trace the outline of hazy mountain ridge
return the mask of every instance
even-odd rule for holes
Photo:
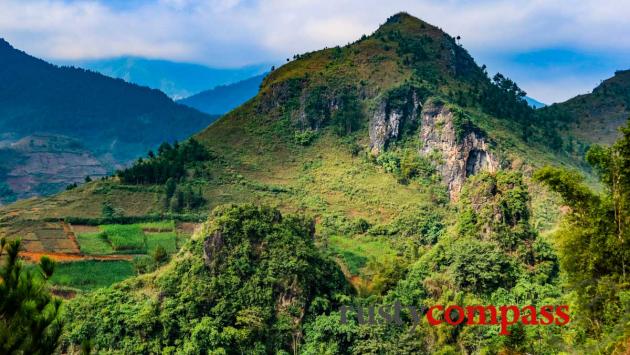
[[[258,92],[260,86],[264,78],[268,74],[262,74],[228,85],[221,85],[209,90],[206,90],[194,95],[178,100],[177,102],[191,107],[205,113],[217,115],[224,114],[239,106],[246,101],[254,97]]]
[[[525,97],[525,99],[528,103],[531,106],[537,109],[540,108],[547,106],[547,105],[533,98],[529,97]]]
[[[14,141],[33,134],[58,135],[78,140],[109,172],[112,167],[124,165],[165,141],[181,140],[212,122],[214,118],[182,105],[176,104],[161,92],[107,77],[97,73],[75,68],[55,66],[15,49],[6,41],[0,40],[0,130]],[[39,191],[36,187],[28,191]],[[75,181],[63,180],[58,183]],[[19,195],[23,191],[13,191]],[[43,167],[41,173],[48,169]],[[51,179],[57,178],[48,174]],[[64,157],[57,157],[61,161]]]
[[[618,130],[630,117],[630,70],[621,70],[616,72],[614,76],[605,80],[589,94],[580,95],[561,103],[551,105],[542,110],[548,111],[550,115],[558,117],[566,125],[564,131],[568,134],[589,144],[598,143],[611,144],[621,136]]]
[[[264,64],[254,65],[237,68],[219,68],[209,67],[204,65],[145,58],[124,56],[115,58],[92,60],[63,62],[64,65],[71,65],[95,71],[114,78],[119,78],[129,82],[160,90],[176,100],[188,97],[217,86],[231,84],[261,74],[268,69],[271,65]]]

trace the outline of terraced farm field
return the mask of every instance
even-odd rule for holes
[[[77,289],[81,291],[90,291],[101,287],[105,287],[135,275],[134,269],[131,262],[122,260],[107,261],[95,260],[84,260],[80,261],[59,263],[56,267],[55,273],[49,281],[54,285],[62,289]]]
[[[189,238],[197,225],[193,223],[180,223],[170,220],[164,221],[130,224],[112,224],[95,226],[85,225],[72,225],[66,222],[24,223],[14,230],[4,230],[3,234],[21,237],[24,243],[20,255],[27,263],[36,262],[45,255],[58,262],[55,273],[50,280],[57,294],[70,297],[82,292],[89,291],[121,281],[136,274],[133,262],[135,258],[151,256],[160,245],[169,255],[176,253],[185,240]]]

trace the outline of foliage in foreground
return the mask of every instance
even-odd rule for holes
[[[340,312],[333,312],[321,316],[305,325],[306,331],[305,343],[300,351],[309,354],[450,353],[493,353],[508,352],[549,353],[556,352],[554,337],[560,331],[559,327],[510,327],[510,336],[499,336],[499,326],[429,326],[424,317],[416,327],[412,326],[412,317],[405,307],[412,306],[419,308],[437,305],[511,305],[540,307],[545,304],[560,304],[560,291],[558,285],[558,263],[552,248],[530,227],[529,196],[521,175],[513,172],[500,172],[496,174],[483,173],[472,177],[466,184],[455,212],[458,217],[448,232],[439,234],[437,242],[428,248],[419,249],[420,256],[396,279],[388,280],[393,286],[380,297],[354,297],[351,303],[366,310],[369,305],[391,305],[397,301],[402,302],[404,325],[391,324],[363,325],[357,323],[354,314],[348,324],[340,324]]]
[[[625,135],[611,147],[594,146],[588,151],[587,160],[596,169],[605,188],[604,193],[597,193],[586,186],[581,176],[573,172],[553,167],[549,167],[539,170],[534,177],[561,195],[565,203],[570,209],[556,235],[560,245],[560,256],[563,268],[567,273],[569,287],[577,299],[579,318],[575,319],[580,324],[585,333],[583,341],[592,347],[589,351],[610,352],[617,351],[621,353],[623,348],[628,346],[630,313],[630,231],[630,122],[621,132]]]
[[[18,255],[20,244],[19,240],[8,241],[3,237],[0,241],[0,256],[4,256],[4,264],[0,269],[0,353],[7,354],[48,354],[53,352],[57,347],[62,328],[60,314],[61,300],[51,295],[46,285],[46,280],[52,276],[55,266],[54,262],[44,256],[37,267],[32,269],[25,268],[22,262],[18,260]]]
[[[320,254],[313,242],[313,225],[311,220],[296,216],[282,216],[277,210],[261,207],[241,206],[218,208],[213,214],[202,232],[190,241],[168,266],[153,274],[144,275],[115,286],[76,298],[68,307],[68,325],[64,342],[66,347],[77,347],[87,339],[99,351],[115,350],[127,353],[170,353],[176,351],[193,354],[208,352],[261,354],[273,352],[296,350],[303,336],[302,323],[316,314],[338,307],[336,293],[351,293],[343,276],[334,263]]]

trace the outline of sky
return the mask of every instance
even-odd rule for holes
[[[600,81],[613,75],[615,70],[630,69],[630,0],[535,0],[527,1],[469,0],[385,0],[109,0],[0,0],[0,35],[15,47],[42,58],[53,61],[107,58],[128,55],[197,63],[215,67],[236,67],[259,63],[281,63],[283,59],[297,54],[337,45],[344,45],[374,31],[390,16],[401,11],[405,11],[443,29],[453,36],[462,36],[461,43],[473,56],[479,65],[486,64],[491,74],[498,71],[513,79],[532,97],[546,103],[560,102],[579,94],[590,92]]]

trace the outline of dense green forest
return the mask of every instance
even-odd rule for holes
[[[0,79],[4,83],[0,88],[0,127],[2,131],[25,135],[35,132],[43,132],[59,134],[81,138],[90,148],[102,148],[116,139],[127,144],[140,144],[146,147],[159,144],[165,140],[183,139],[212,122],[213,118],[181,105],[176,104],[160,91],[127,83],[120,79],[113,79],[94,72],[72,67],[59,67],[45,62],[13,48],[6,41],[0,40]],[[121,152],[113,152],[129,156],[135,152]]]
[[[406,252],[380,266],[372,277],[375,286],[367,293],[352,288],[328,253],[315,247],[314,222],[302,216],[284,216],[272,207],[228,206],[215,210],[204,228],[165,269],[74,300],[67,305],[68,331],[63,340],[67,346],[78,346],[87,339],[97,349],[118,349],[124,352],[184,352],[246,353],[297,352],[308,354],[379,353],[494,353],[507,350],[518,353],[547,353],[568,352],[608,353],[625,350],[628,318],[627,262],[630,250],[628,243],[628,192],[630,188],[630,125],[624,129],[624,138],[611,147],[592,147],[587,156],[607,188],[598,193],[585,186],[578,172],[548,166],[536,172],[533,177],[558,193],[570,209],[553,235],[541,237],[531,225],[530,197],[522,175],[516,172],[481,173],[468,180],[458,203],[448,208],[456,218],[448,218],[438,210],[398,221],[387,228],[355,227],[388,239],[397,234]],[[509,327],[510,336],[499,336],[500,326],[429,326],[425,321],[415,325],[406,306],[428,307],[438,304],[544,306],[567,305],[571,311],[570,325],[528,326],[520,324]],[[363,307],[392,304],[397,301],[403,304],[402,324],[359,324],[352,311],[346,324],[341,323],[339,305]]]

